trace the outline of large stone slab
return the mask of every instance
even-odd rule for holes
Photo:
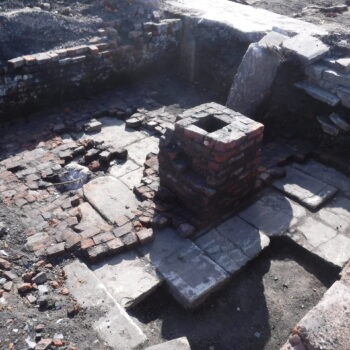
[[[223,223],[217,227],[218,232],[224,237],[231,242],[241,249],[243,253],[251,259],[258,255],[261,251],[269,245],[270,239],[266,235],[262,233],[257,229],[240,218],[240,217],[236,216],[227,220]]]
[[[294,226],[306,215],[306,211],[303,207],[277,192],[271,192],[265,194],[248,208],[240,212],[239,216],[247,222],[258,229],[263,233],[269,236],[283,235],[288,229]]]
[[[336,281],[325,294],[319,303],[311,310],[307,313],[303,319],[296,325],[300,327],[305,327],[308,337],[308,348],[312,349],[339,350],[346,350],[350,349],[350,319],[349,315],[350,295],[350,285],[343,281]],[[296,349],[288,341],[282,348],[281,350],[291,350]],[[302,349],[306,347],[300,347],[297,349]]]
[[[273,83],[275,79],[278,68],[282,61],[281,56],[277,54],[274,50],[262,44],[256,43],[252,43],[248,48],[239,66],[232,85],[226,105],[230,108],[243,114],[249,116],[253,115],[263,102],[269,97]]]
[[[86,265],[76,260],[72,263],[68,264],[64,269],[67,277],[66,284],[68,288],[79,304],[85,307],[97,307],[107,313],[96,321],[92,327],[98,332],[101,339],[107,342],[113,349],[120,350],[129,350],[138,349],[147,341],[146,337],[135,322],[115,300],[108,291],[104,285]]]
[[[111,176],[105,176],[94,179],[83,187],[84,196],[93,207],[107,220],[112,223],[116,222],[118,218],[124,215],[129,216],[131,215],[131,211],[137,209],[138,202],[132,191],[119,180]]]
[[[344,234],[350,238],[350,200],[346,198],[340,198],[336,198],[329,203],[323,208],[317,212],[317,216],[319,220],[324,222],[338,232]]]
[[[344,174],[331,167],[325,165],[321,163],[314,160],[310,160],[305,163],[301,164],[295,162],[292,166],[297,169],[303,172],[312,176],[317,179],[333,186],[344,192],[346,195],[350,196],[350,178]]]
[[[310,64],[322,58],[329,52],[330,48],[326,45],[320,40],[312,36],[305,33],[302,33],[283,41],[282,46],[286,54],[290,55],[296,58],[304,64]]]
[[[286,176],[273,182],[273,186],[299,202],[306,207],[315,210],[337,193],[337,189],[334,187],[302,172],[292,167],[286,167]]]
[[[140,249],[165,280],[173,296],[186,308],[194,308],[204,301],[207,297],[220,288],[229,278],[229,274],[225,272],[222,268],[207,256],[205,255],[203,251],[190,240],[180,238],[174,230],[169,229],[156,232],[156,237],[155,241]]]
[[[128,252],[105,260],[91,266],[91,267],[95,274],[104,284],[112,296],[116,299],[119,304],[125,308],[133,307],[143,300],[157,289],[163,281],[157,276],[155,271],[149,263],[143,258],[139,258],[135,252]]]
[[[244,254],[240,248],[224,237],[215,229],[214,229],[209,232],[195,240],[196,245],[198,245],[206,254],[226,271],[231,274],[233,274],[237,272],[250,260],[249,257]]]
[[[177,339],[176,339],[165,342],[164,343],[148,347],[144,350],[191,350],[191,348],[186,337],[182,337]]]
[[[326,242],[317,247],[317,248],[312,252],[317,255],[326,261],[332,264],[341,268],[345,266],[345,265],[350,259],[350,238],[347,237],[339,233],[337,236]]]
[[[196,21],[201,20],[201,22],[209,21],[210,22],[217,22],[225,24],[233,29],[234,35],[241,40],[251,43],[260,40],[266,34],[272,30],[278,31],[292,35],[299,33],[305,33],[311,35],[326,35],[327,33],[323,28],[309,23],[261,9],[259,9],[226,0],[215,0],[215,2],[208,0],[166,0],[165,5],[171,13],[185,13]]]

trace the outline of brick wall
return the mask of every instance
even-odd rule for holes
[[[260,159],[260,145],[263,135],[263,125],[225,107],[215,103],[211,103],[196,107],[185,112],[181,115],[182,119],[175,124],[174,130],[169,130],[161,140],[159,158],[159,171],[161,184],[170,188],[188,208],[200,218],[212,219],[219,216],[232,209],[254,190],[255,183]]]
[[[144,23],[142,28],[138,31],[129,32],[129,45],[120,45],[115,41],[106,41],[91,45],[85,45],[19,57],[9,60],[6,65],[0,67],[0,116],[9,113],[16,112],[28,105],[38,104],[51,99],[57,101],[60,95],[65,95],[71,91],[77,91],[84,86],[91,88],[106,81],[117,77],[122,74],[130,74],[145,69],[151,69],[159,64],[159,60],[176,55],[181,35],[182,23],[181,19],[165,19],[158,23],[152,22]]]

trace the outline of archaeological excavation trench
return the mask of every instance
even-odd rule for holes
[[[290,17],[258,8],[266,6],[259,3],[243,4],[225,0],[193,0],[135,1],[113,0],[102,2],[30,2],[20,5],[3,2],[0,14],[0,154],[0,349],[93,349],[292,350],[349,350],[350,346],[350,177],[349,158],[350,54],[347,45],[347,5],[308,7]],[[343,30],[333,19],[343,20]]]

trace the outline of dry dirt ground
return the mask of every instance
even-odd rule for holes
[[[83,0],[79,1],[61,0],[5,0],[0,2],[0,63],[4,61],[21,55],[35,53],[65,47],[73,46],[95,40],[100,35],[98,29],[109,28],[108,37],[119,42],[127,39],[124,34],[128,33],[133,27],[133,23],[144,20],[150,13],[149,7],[145,8],[134,0]]]
[[[336,8],[339,6],[349,5],[350,3],[348,0],[292,0],[288,1],[282,0],[247,0],[246,3],[254,7],[261,8],[280,14],[296,18],[319,25],[330,32],[329,43],[335,43],[342,48],[349,49],[350,47],[349,33],[350,27],[350,8]]]

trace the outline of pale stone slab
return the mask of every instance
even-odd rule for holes
[[[144,163],[148,154],[152,152],[154,153],[158,153],[159,149],[159,139],[154,137],[149,137],[134,143],[128,147],[128,156],[136,163],[140,166],[143,166]]]
[[[235,76],[226,105],[230,108],[243,114],[249,116],[253,114],[268,97],[270,94],[273,83],[275,79],[278,68],[282,62],[281,57],[272,49],[265,46],[265,44],[254,43],[249,46],[247,51],[244,56]]]
[[[273,186],[278,189],[285,193],[292,198],[298,201],[305,206],[313,210],[317,209],[319,207],[325,202],[331,198],[337,193],[337,189],[332,186],[327,184],[292,167],[286,167],[286,176],[273,182]]]
[[[144,350],[191,350],[191,348],[186,337],[182,337],[180,338],[168,341],[164,343],[148,347]]]
[[[250,259],[235,245],[230,241],[224,237],[215,229],[214,229],[209,232],[195,240],[196,245],[197,245],[212,259],[226,271],[231,274],[238,272]]]
[[[163,281],[157,276],[155,271],[149,263],[149,262],[142,258],[139,258],[135,252],[129,252],[105,260],[91,266],[91,267],[95,274],[104,284],[111,295],[116,299],[119,304],[125,308],[130,308],[136,305],[156,290]]]
[[[317,247],[313,252],[314,253],[322,258],[327,261],[341,268],[350,260],[350,238],[346,237],[342,234],[338,234],[337,236],[326,242]]]
[[[207,297],[217,290],[229,279],[229,275],[223,269],[207,256],[205,255],[203,251],[190,240],[180,238],[174,230],[169,229],[156,232],[155,241],[139,249],[141,250],[165,280],[168,285],[173,296],[186,308],[194,308],[204,301]]]
[[[81,306],[88,307],[99,307],[104,311],[108,311],[108,313],[100,318],[93,324],[93,328],[97,331],[101,339],[107,342],[113,349],[128,350],[138,349],[148,340],[141,330],[135,322],[116,301],[111,295],[103,284],[86,265],[76,260],[72,263],[64,267],[67,278],[66,283],[67,287]]]
[[[170,11],[174,13],[181,13],[185,12],[197,22],[199,20],[203,21],[207,20],[213,22],[217,22],[225,24],[234,30],[232,31],[237,38],[246,42],[254,42],[260,40],[264,35],[273,30],[289,34],[306,33],[310,35],[326,35],[327,33],[323,28],[309,23],[261,9],[259,9],[226,0],[215,0],[215,3],[211,0],[166,0],[165,4]]]
[[[305,64],[310,64],[322,58],[329,52],[330,48],[326,45],[320,40],[314,37],[304,33],[302,33],[283,41],[282,46],[285,52],[296,58],[301,62]]]
[[[306,215],[306,211],[303,207],[277,192],[274,192],[266,194],[249,207],[239,213],[240,217],[253,226],[259,229],[260,231],[268,236],[273,236],[282,235],[290,228],[295,225]]]
[[[129,159],[127,161],[121,164],[116,164],[111,167],[109,171],[110,175],[116,178],[120,178],[122,176],[138,169],[140,167],[135,162]]]
[[[139,186],[143,177],[143,173],[144,169],[145,168],[141,167],[127,174],[123,175],[120,179],[129,189],[133,190],[135,188],[133,187]]]
[[[132,191],[119,180],[111,176],[105,176],[94,179],[83,187],[84,195],[91,205],[107,220],[112,223],[115,223],[117,219],[123,215],[129,216],[131,215],[131,211],[137,209],[138,202]]]
[[[301,164],[295,162],[292,166],[297,169],[303,172],[312,176],[317,179],[333,186],[344,192],[346,195],[350,195],[350,179],[349,177],[333,168],[327,166],[314,160],[309,160],[308,162]]]
[[[251,259],[258,255],[261,251],[269,245],[270,239],[266,235],[262,233],[257,229],[240,218],[240,217],[236,216],[227,220],[223,223],[217,227],[218,232],[225,238],[233,243],[242,250],[243,253]]]
[[[349,232],[350,224],[350,200],[345,198],[336,198],[324,207],[324,208],[317,212],[317,217],[335,230],[345,235],[350,237],[350,230]]]
[[[199,305],[213,293],[222,287],[224,283],[228,281],[229,275],[218,265],[212,260],[204,254],[202,250],[192,243],[185,249],[183,249],[168,256],[157,266],[157,270],[166,281],[174,297],[186,308],[193,308]]]
[[[116,148],[125,147],[133,143],[146,137],[146,134],[132,129],[126,128],[124,122],[115,118],[106,117],[98,119],[103,125],[101,132],[94,134],[89,134],[82,137],[84,139],[92,139],[97,142],[104,142],[104,144]]]
[[[297,230],[301,232],[305,237],[310,245],[315,248],[335,237],[338,233],[337,231],[328,226],[321,222],[309,217],[302,224],[297,227]]]
[[[96,211],[88,202],[83,202],[85,203],[80,204],[78,208],[79,208],[81,215],[81,220],[78,225],[75,226],[76,230],[83,231],[91,227],[96,227],[104,231],[108,231],[111,229],[111,225],[108,224]]]
[[[317,305],[307,313],[297,326],[306,328],[308,335],[308,342],[310,349],[341,350],[346,350],[350,349],[350,319],[349,315],[350,295],[350,287],[346,282],[338,281],[331,286]],[[295,349],[287,342],[282,349],[285,350],[290,350]]]

